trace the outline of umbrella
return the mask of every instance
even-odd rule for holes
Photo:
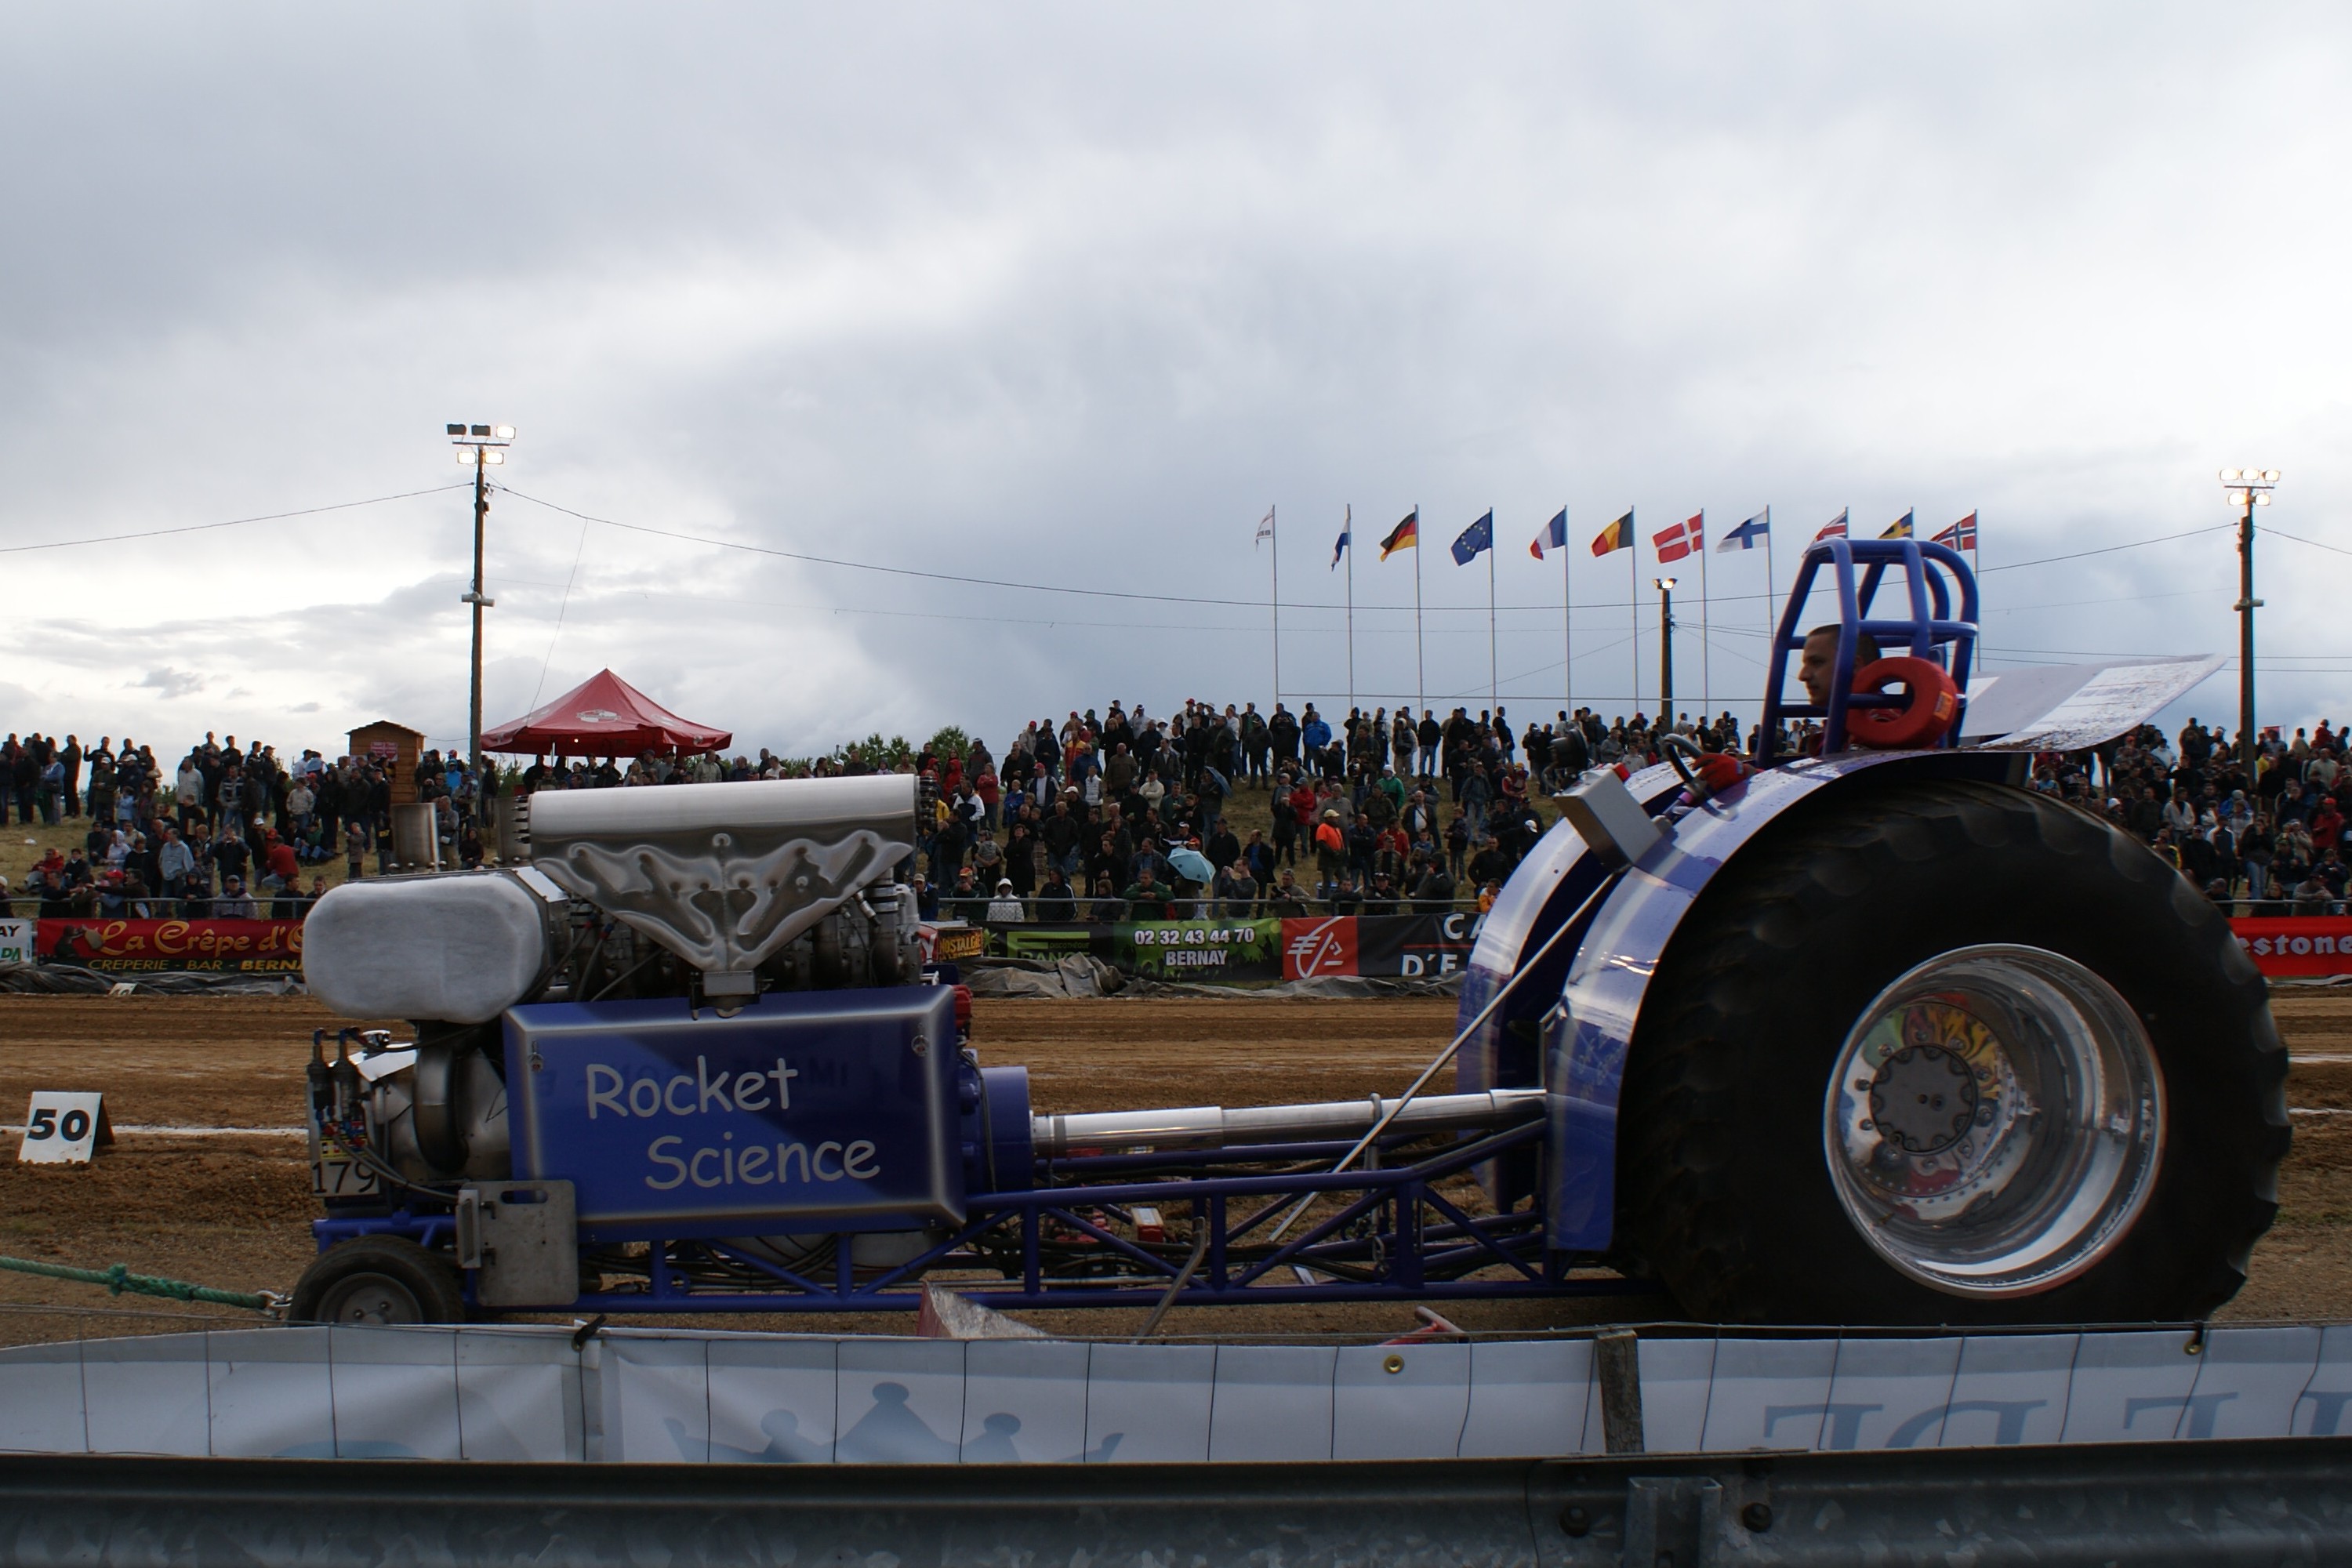
[[[1187,846],[1167,851],[1167,859],[1178,876],[1186,880],[1206,884],[1214,878],[1213,868],[1204,855]]]

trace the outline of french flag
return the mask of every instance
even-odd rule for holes
[[[1564,508],[1549,521],[1545,529],[1531,542],[1529,547],[1530,554],[1538,561],[1545,559],[1547,551],[1563,549],[1567,542],[1567,515]]]

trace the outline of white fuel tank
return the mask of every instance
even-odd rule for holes
[[[338,1014],[356,1018],[401,1018],[467,1024],[487,1022],[539,990],[556,962],[565,896],[544,878],[526,868],[520,872],[493,871],[379,879],[343,884],[327,892],[308,918],[303,931],[303,971],[307,986]]]

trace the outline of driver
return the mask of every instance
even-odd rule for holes
[[[1836,623],[1817,626],[1808,633],[1802,649],[1798,677],[1813,705],[1826,710],[1831,700],[1841,628]],[[1855,646],[1855,668],[1857,672],[1883,657],[1874,637],[1867,632],[1858,632]]]

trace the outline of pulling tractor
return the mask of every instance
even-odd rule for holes
[[[1724,1321],[1895,1324],[2181,1320],[2204,1315],[2240,1287],[2286,1148],[2285,1065],[2261,979],[2220,912],[2158,857],[2109,824],[2024,786],[2037,731],[1971,724],[1977,584],[1960,555],[1927,542],[1827,540],[1810,549],[1773,641],[1759,755],[1743,763],[1680,745],[1645,772],[1588,773],[1482,924],[1452,1038],[1399,1095],[1338,1103],[1037,1114],[1022,1068],[984,1063],[953,968],[927,955],[902,873],[914,852],[915,780],[890,776],[541,794],[528,803],[526,860],[500,868],[354,882],[329,893],[308,923],[309,985],[344,1016],[413,1020],[413,1043],[351,1031],[320,1045],[309,1074],[319,1254],[295,1292],[293,1315],[317,1321],[442,1321],[496,1312],[765,1312],[915,1308],[927,1282],[1009,1308],[1668,1292],[1689,1316]],[[2078,681],[2061,715],[2074,747],[2122,733],[2177,693],[2161,680]],[[1824,702],[1785,693],[1810,594],[1824,573],[1839,606]],[[1805,755],[1774,753],[1788,721],[1819,726]]]

